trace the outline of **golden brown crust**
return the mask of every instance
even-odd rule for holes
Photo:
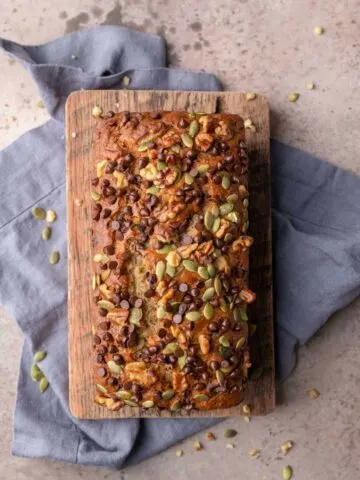
[[[248,235],[248,200],[247,181],[248,159],[245,149],[243,120],[235,114],[191,114],[184,112],[120,113],[116,115],[110,112],[96,131],[96,171],[92,184],[93,212],[93,228],[92,239],[94,266],[92,285],[96,315],[94,341],[94,375],[99,392],[95,401],[115,411],[125,404],[147,408],[188,409],[228,408],[241,402],[248,369],[250,365],[246,305],[256,298],[248,288],[249,249],[253,240]]]

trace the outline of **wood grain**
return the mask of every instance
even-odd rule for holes
[[[246,101],[245,94],[236,92],[199,92],[109,90],[105,91],[81,91],[71,94],[67,102],[66,112],[67,174],[68,256],[69,391],[69,402],[72,415],[82,419],[99,419],[129,417],[220,417],[242,415],[242,407],[238,406],[227,409],[209,411],[171,412],[165,410],[155,413],[142,409],[127,407],[114,413],[94,403],[94,383],[92,371],[91,293],[90,286],[91,279],[90,230],[91,224],[89,187],[94,161],[93,135],[97,120],[90,114],[94,105],[100,105],[104,111],[140,111],[165,110],[238,113],[244,118],[251,118],[257,128],[256,132],[245,131],[250,159],[249,181],[250,185],[250,234],[256,239],[250,254],[250,286],[257,294],[257,300],[250,308],[250,322],[257,325],[256,333],[251,338],[253,368],[247,387],[245,403],[251,404],[252,415],[262,415],[273,411],[275,406],[274,352],[272,300],[272,264],[271,241],[270,190],[269,126],[269,107],[266,99],[260,95],[254,101]],[[82,205],[78,207],[78,201],[83,201]]]

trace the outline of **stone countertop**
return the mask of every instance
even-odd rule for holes
[[[61,35],[95,24],[118,24],[165,36],[168,42],[170,63],[175,67],[206,70],[217,74],[227,89],[260,91],[269,98],[271,109],[272,136],[292,145],[302,148],[345,168],[360,174],[359,147],[360,90],[359,86],[360,48],[359,0],[331,2],[306,0],[291,2],[284,0],[197,0],[133,0],[128,7],[125,1],[66,0],[51,2],[45,1],[3,0],[1,5],[0,36],[28,44],[42,43]],[[196,436],[206,446],[202,452],[194,452],[192,438],[169,450],[121,473],[99,468],[68,465],[58,462],[17,458],[10,456],[12,413],[15,399],[17,372],[21,346],[21,334],[15,322],[3,309],[0,313],[0,330],[3,354],[0,369],[1,391],[0,480],[15,480],[49,478],[56,480],[86,476],[88,480],[135,478],[139,480],[162,479],[171,476],[172,480],[233,479],[238,477],[250,480],[269,480],[281,478],[282,468],[289,463],[294,469],[294,480],[328,480],[360,477],[360,421],[357,401],[360,391],[359,317],[360,299],[334,317],[300,352],[297,370],[278,388],[278,408],[272,416],[253,419],[249,425],[239,418],[229,420],[212,428],[218,439],[212,443],[206,440],[206,432]],[[20,66],[0,54],[1,81],[0,100],[0,148],[4,147],[24,132],[41,124],[47,119],[46,111],[36,106],[39,99],[34,82]],[[235,449],[227,449],[223,433],[230,424],[239,433],[233,440]],[[279,452],[280,444],[287,439],[295,441],[295,446],[285,459]],[[322,394],[317,400],[310,400],[306,393],[315,386]],[[287,102],[287,93],[300,92],[300,99],[295,103]],[[262,451],[259,459],[249,458],[248,451],[252,447]],[[315,36],[312,29],[320,25],[326,29],[323,35]],[[179,458],[174,455],[177,448],[184,449],[184,456]],[[305,85],[314,81],[315,89],[309,92]]]

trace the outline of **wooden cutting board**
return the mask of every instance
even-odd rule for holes
[[[226,409],[207,411],[173,412],[163,411],[156,413],[140,410],[130,407],[112,412],[94,403],[93,399],[95,391],[92,371],[91,290],[92,264],[90,252],[91,204],[89,189],[94,162],[93,135],[98,120],[92,116],[92,108],[98,104],[105,111],[143,111],[164,110],[193,111],[209,113],[220,112],[235,113],[252,120],[257,132],[246,130],[246,140],[249,148],[250,162],[249,182],[250,186],[250,234],[256,239],[250,253],[250,288],[257,293],[257,300],[250,308],[249,322],[256,324],[256,332],[251,338],[253,369],[248,383],[245,403],[250,404],[252,415],[262,415],[273,411],[275,406],[274,353],[272,299],[272,265],[271,242],[270,189],[269,127],[269,109],[267,100],[261,96],[252,101],[246,101],[245,93],[231,92],[137,91],[125,90],[101,91],[80,91],[70,95],[66,106],[67,178],[68,251],[68,271],[69,383],[69,402],[72,415],[82,419],[95,419],[135,417],[199,417],[236,416],[242,414],[242,407],[238,406]]]

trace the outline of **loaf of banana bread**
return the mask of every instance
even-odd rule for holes
[[[231,114],[210,114],[160,111],[148,113],[108,112],[101,120],[95,136],[96,163],[91,187],[92,205],[92,250],[93,262],[92,291],[94,310],[94,383],[96,387],[95,401],[114,411],[126,405],[134,407],[190,411],[231,407],[242,401],[250,362],[248,340],[247,305],[255,300],[255,295],[248,287],[249,249],[254,240],[248,235],[248,158],[244,142],[244,123],[239,116]]]

